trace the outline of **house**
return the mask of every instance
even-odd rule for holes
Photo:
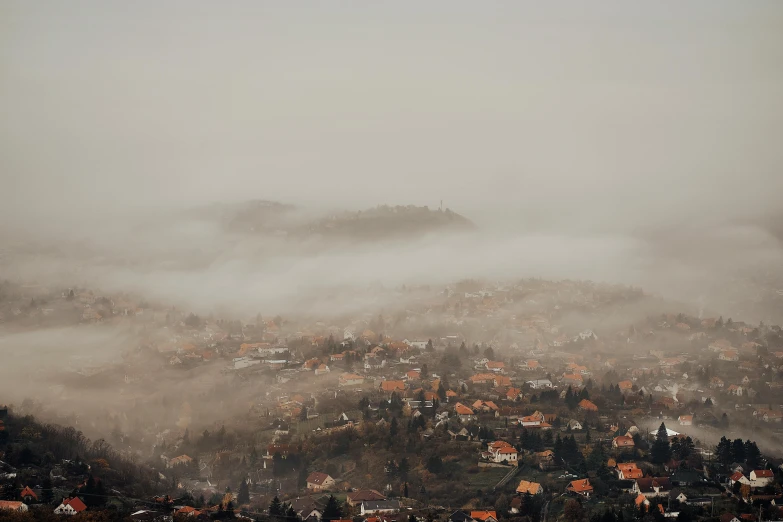
[[[671,482],[669,477],[649,477],[647,478],[640,478],[635,481],[636,485],[634,489],[648,498],[666,496],[671,491],[672,487]]]
[[[401,380],[389,380],[387,381],[382,381],[380,386],[380,390],[387,393],[398,392],[403,392],[406,388],[405,382]]]
[[[367,500],[360,503],[359,515],[364,516],[370,514],[389,514],[398,513],[400,510],[400,504],[399,500]]]
[[[498,361],[489,361],[485,364],[485,368],[490,371],[498,373],[503,372],[505,367],[504,362]]]
[[[469,514],[461,510],[457,510],[449,516],[448,522],[474,522],[474,521]]]
[[[330,373],[330,368],[325,364],[321,363],[315,368],[315,372],[314,372],[316,376],[324,375]]]
[[[534,380],[528,381],[525,383],[530,386],[530,388],[534,390],[549,389],[553,388],[553,383],[548,379],[538,379]]]
[[[720,378],[716,376],[713,376],[710,380],[710,387],[713,388],[723,388],[724,386],[724,381]]]
[[[20,501],[10,501],[0,500],[0,510],[12,511],[21,512],[28,512],[28,506],[24,503]]]
[[[746,485],[750,486],[750,481],[741,471],[737,471],[731,475],[728,480],[728,485],[731,489],[735,483],[739,483],[742,485]]]
[[[489,444],[487,457],[491,462],[500,463],[505,462],[513,465],[517,465],[518,451],[506,441],[496,441]]]
[[[543,487],[539,483],[522,480],[516,489],[516,492],[524,495],[525,494],[537,495],[538,494],[543,495]]]
[[[521,365],[521,369],[529,371],[536,370],[540,369],[541,367],[540,363],[536,360],[528,360],[523,364]]]
[[[751,487],[756,488],[765,487],[773,482],[774,482],[774,474],[772,470],[764,469],[762,470],[754,470],[750,472],[750,479]]]
[[[691,426],[693,422],[693,415],[680,415],[678,418],[680,425],[685,426]]]
[[[456,414],[461,421],[468,421],[476,419],[476,415],[472,409],[458,402],[455,404],[454,409]]]
[[[522,395],[522,391],[518,388],[517,388],[512,387],[507,390],[506,395],[506,399],[511,401],[515,401]]]
[[[339,376],[338,382],[338,386],[342,387],[360,385],[364,384],[364,377],[356,374],[344,373]]]
[[[623,380],[625,381],[620,381],[617,386],[619,387],[620,391],[624,393],[627,392],[632,391],[633,386],[633,382],[630,380]]]
[[[612,440],[612,448],[632,448],[636,446],[632,437],[625,435],[616,437]]]
[[[739,360],[739,356],[737,351],[733,350],[724,350],[719,353],[718,360],[726,361],[735,362]]]
[[[566,489],[567,492],[573,493],[589,498],[593,492],[593,488],[588,479],[581,479],[570,482]]]
[[[192,517],[199,517],[203,513],[202,511],[190,506],[184,506],[173,513],[176,515]]]
[[[564,374],[562,378],[563,385],[566,386],[578,387],[582,387],[583,383],[583,379],[581,374]]]
[[[167,468],[172,468],[181,465],[185,465],[191,463],[193,459],[187,455],[183,455],[170,459],[167,464]]]
[[[617,468],[618,478],[621,480],[633,480],[638,479],[643,477],[643,473],[641,469],[638,468],[635,462],[631,462],[627,463],[618,463]]]
[[[636,505],[639,510],[643,504],[643,507],[644,505],[646,511],[649,507],[650,503],[648,499],[642,494],[641,493],[636,497],[635,501],[635,505]]]
[[[352,507],[357,506],[363,502],[368,501],[377,501],[386,500],[386,497],[377,491],[370,489],[364,489],[358,491],[352,492],[347,495],[346,502]]]
[[[86,510],[86,505],[77,497],[73,497],[71,498],[64,498],[61,504],[54,510],[54,514],[63,515],[74,515],[83,511]]]
[[[471,511],[470,516],[473,520],[481,522],[497,522],[497,516],[496,511]]]
[[[697,470],[680,468],[675,470],[671,477],[672,482],[679,486],[688,486],[697,484],[703,481],[703,477]]]
[[[720,518],[720,522],[741,522],[741,520],[734,515],[730,513],[724,513]]]
[[[518,420],[519,424],[523,427],[527,427],[540,426],[545,420],[544,414],[539,411],[535,411],[532,415],[528,416],[523,416]]]
[[[495,387],[502,387],[511,386],[512,382],[510,377],[502,375],[497,375],[494,380],[493,383]]]
[[[577,420],[576,419],[572,419],[567,423],[567,428],[570,430],[574,430],[578,431],[583,429],[583,425]]]
[[[598,407],[591,401],[587,399],[582,399],[579,403],[579,408],[585,411],[591,411],[596,412],[598,411]]]
[[[336,480],[329,475],[321,472],[313,472],[307,477],[306,481],[307,489],[314,491],[327,491],[336,485]]]

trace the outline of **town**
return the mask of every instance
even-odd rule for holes
[[[51,395],[21,396],[9,393],[0,412],[0,520],[103,516],[134,520],[184,520],[225,518],[373,522],[438,520],[442,522],[680,520],[760,521],[781,519],[783,336],[780,327],[681,311],[634,288],[588,282],[528,280],[500,284],[466,280],[444,287],[404,287],[383,291],[402,305],[353,317],[322,319],[251,316],[245,319],[208,317],[126,295],[103,295],[80,287],[54,290],[5,282],[0,287],[0,318],[8,331],[120,331],[128,340],[108,362],[63,352],[56,377],[42,367],[28,379],[48,383]]]

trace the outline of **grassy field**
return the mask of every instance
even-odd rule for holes
[[[508,473],[510,468],[502,467],[504,468],[481,468],[479,472],[474,474],[465,473],[465,483],[471,487],[476,489],[480,489],[484,490],[491,489]]]

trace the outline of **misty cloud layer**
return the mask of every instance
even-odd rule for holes
[[[196,310],[225,310],[240,314],[349,312],[386,304],[381,296],[363,290],[373,284],[448,283],[464,277],[513,278],[530,276],[584,278],[639,285],[646,290],[707,305],[718,313],[743,313],[750,319],[770,318],[735,302],[774,288],[783,260],[780,231],[771,226],[782,219],[783,109],[779,95],[783,81],[783,8],[779,2],[695,2],[684,6],[605,4],[567,7],[523,2],[491,7],[461,2],[369,6],[350,2],[335,7],[269,6],[244,1],[221,7],[185,2],[124,7],[86,1],[81,6],[11,2],[0,7],[0,114],[0,232],[3,243],[2,276],[139,293]],[[178,218],[184,210],[217,201],[235,202],[256,198],[280,200],[314,211],[338,208],[362,209],[381,204],[445,205],[477,222],[477,232],[400,240],[386,244],[254,241],[225,235],[213,221]],[[766,277],[748,285],[748,272]]]

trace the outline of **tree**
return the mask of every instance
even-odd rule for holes
[[[237,500],[238,505],[244,505],[249,503],[250,501],[249,491],[249,487],[246,480],[243,480],[240,485],[238,489]]]
[[[746,458],[745,453],[745,445],[742,439],[738,438],[733,441],[732,446],[732,457],[735,462],[745,462]]]
[[[653,462],[660,464],[667,462],[671,457],[671,449],[667,429],[664,422],[662,422],[656,434],[656,439],[651,448],[651,457]]]
[[[338,520],[342,518],[342,512],[338,503],[334,496],[331,494],[324,509],[321,520],[324,521]]]
[[[719,462],[720,462],[724,465],[729,465],[732,461],[732,446],[731,442],[724,435],[720,440],[716,448],[716,456]]]
[[[272,517],[276,516],[280,516],[284,515],[282,503],[277,495],[272,500],[268,509],[269,516]]]
[[[426,352],[434,352],[434,346],[432,340],[433,339],[428,339],[425,349]]]
[[[498,515],[504,515],[508,513],[510,508],[510,502],[508,498],[505,494],[501,494],[497,499],[494,506],[496,511]]]
[[[295,522],[300,520],[300,518],[294,509],[292,505],[288,504],[288,507],[285,513],[286,520],[290,522]]]
[[[446,394],[446,390],[444,386],[442,381],[440,381],[438,386],[437,393],[438,397],[441,401],[445,401],[447,397]]]
[[[427,459],[426,466],[427,470],[432,473],[436,474],[440,473],[443,469],[443,463],[441,457],[436,455],[432,455]]]
[[[495,356],[494,349],[490,346],[488,346],[484,351],[483,353],[484,357],[485,357],[490,360],[494,360]]]
[[[756,468],[759,464],[761,457],[761,453],[755,442],[748,440],[745,445],[745,456],[748,466],[752,468]]]
[[[53,489],[52,481],[47,474],[42,481],[41,488],[42,486],[41,495],[41,501],[45,504],[50,504],[53,499]]]
[[[584,516],[584,510],[581,503],[576,499],[572,499],[565,503],[564,510],[564,515],[566,520],[570,522],[577,522],[582,520]]]

